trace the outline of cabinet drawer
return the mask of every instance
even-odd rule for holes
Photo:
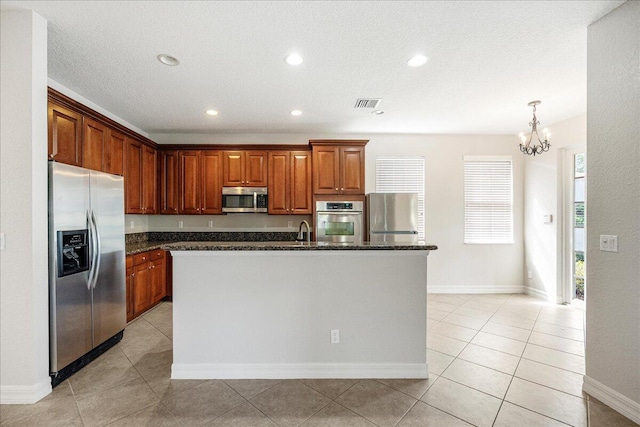
[[[126,256],[126,267],[127,269],[132,268],[134,264],[133,257],[134,256]]]
[[[133,256],[133,265],[139,265],[148,262],[150,259],[150,254],[149,252],[146,252],[134,255]]]
[[[165,251],[163,250],[155,250],[149,252],[150,259],[151,261],[164,258],[165,254]]]

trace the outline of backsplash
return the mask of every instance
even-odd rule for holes
[[[264,232],[297,232],[301,221],[305,220],[312,225],[312,215],[290,215],[244,214],[210,215],[125,215],[125,233],[132,234],[147,232]]]
[[[172,242],[189,241],[209,241],[230,242],[234,241],[249,242],[272,241],[294,241],[298,232],[276,232],[263,231],[259,232],[146,232],[125,234],[125,244],[133,244],[147,242],[161,242],[168,241]]]

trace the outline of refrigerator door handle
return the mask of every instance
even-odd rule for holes
[[[90,243],[89,242],[90,254],[90,267],[87,282],[87,289],[91,290],[91,282],[92,282],[95,269],[95,258],[96,250],[95,235],[94,235],[92,218],[90,214],[89,210],[87,210],[86,215],[89,233]]]
[[[91,214],[95,236],[96,243],[95,260],[95,265],[93,277],[93,283],[91,286],[94,290],[97,283],[97,278],[99,273],[101,256],[101,239],[98,225],[96,220],[94,211],[92,210]]]

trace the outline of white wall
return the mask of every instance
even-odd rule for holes
[[[6,237],[6,249],[0,253],[0,403],[33,403],[50,392],[48,335],[47,212],[47,22],[31,11],[1,11],[1,66],[0,201],[0,230]]]
[[[308,146],[309,139],[366,139],[370,140],[365,149],[366,193],[375,192],[375,158],[381,155],[425,156],[426,172],[426,240],[439,246],[438,251],[431,252],[429,270],[429,292],[523,292],[523,177],[524,157],[518,150],[518,138],[514,135],[426,135],[306,134],[245,134],[239,135],[157,134],[150,137],[156,142],[170,144],[218,144],[222,143],[245,144],[297,144]],[[512,155],[514,162],[514,231],[515,243],[511,245],[463,245],[463,155]],[[149,231],[161,231],[153,229],[158,225],[155,218],[149,218]],[[176,219],[160,219],[174,223]]]
[[[562,223],[565,219],[562,214],[563,183],[562,176],[566,171],[566,148],[582,146],[586,149],[586,114],[553,124],[541,123],[551,131],[551,148],[549,152],[534,156],[525,156],[524,179],[524,245],[525,263],[523,278],[527,293],[556,302],[562,302],[561,276],[562,272],[561,239],[563,231]],[[552,223],[546,225],[541,217],[545,214],[552,214]],[[532,271],[532,279],[527,278],[527,271]]]
[[[624,413],[610,402],[620,405],[627,411],[627,415],[640,424],[640,143],[640,1],[629,1],[588,27],[588,73],[587,186],[588,196],[587,219],[587,278],[586,373],[584,390]],[[599,237],[603,234],[618,235],[618,253],[599,251]]]

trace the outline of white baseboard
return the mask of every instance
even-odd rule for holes
[[[524,292],[524,287],[520,286],[493,286],[489,287],[479,286],[459,286],[454,287],[450,286],[431,286],[427,285],[427,293],[442,294],[493,294],[512,293],[516,294]]]
[[[524,288],[524,292],[525,294],[533,296],[537,298],[543,299],[547,301],[551,301],[550,297],[546,291],[535,288],[529,286],[525,286]],[[555,296],[552,300],[557,302]]]
[[[52,390],[51,381],[48,377],[47,379],[41,382],[32,386],[8,386],[4,385],[0,386],[0,404],[30,404],[35,403],[51,393]]]
[[[583,378],[583,391],[604,403],[618,412],[636,423],[640,424],[640,404],[593,379],[585,375]]]
[[[399,378],[424,379],[428,378],[428,363],[384,363],[380,364],[334,363],[268,364],[177,364],[173,363],[171,379],[282,379],[325,378]]]

